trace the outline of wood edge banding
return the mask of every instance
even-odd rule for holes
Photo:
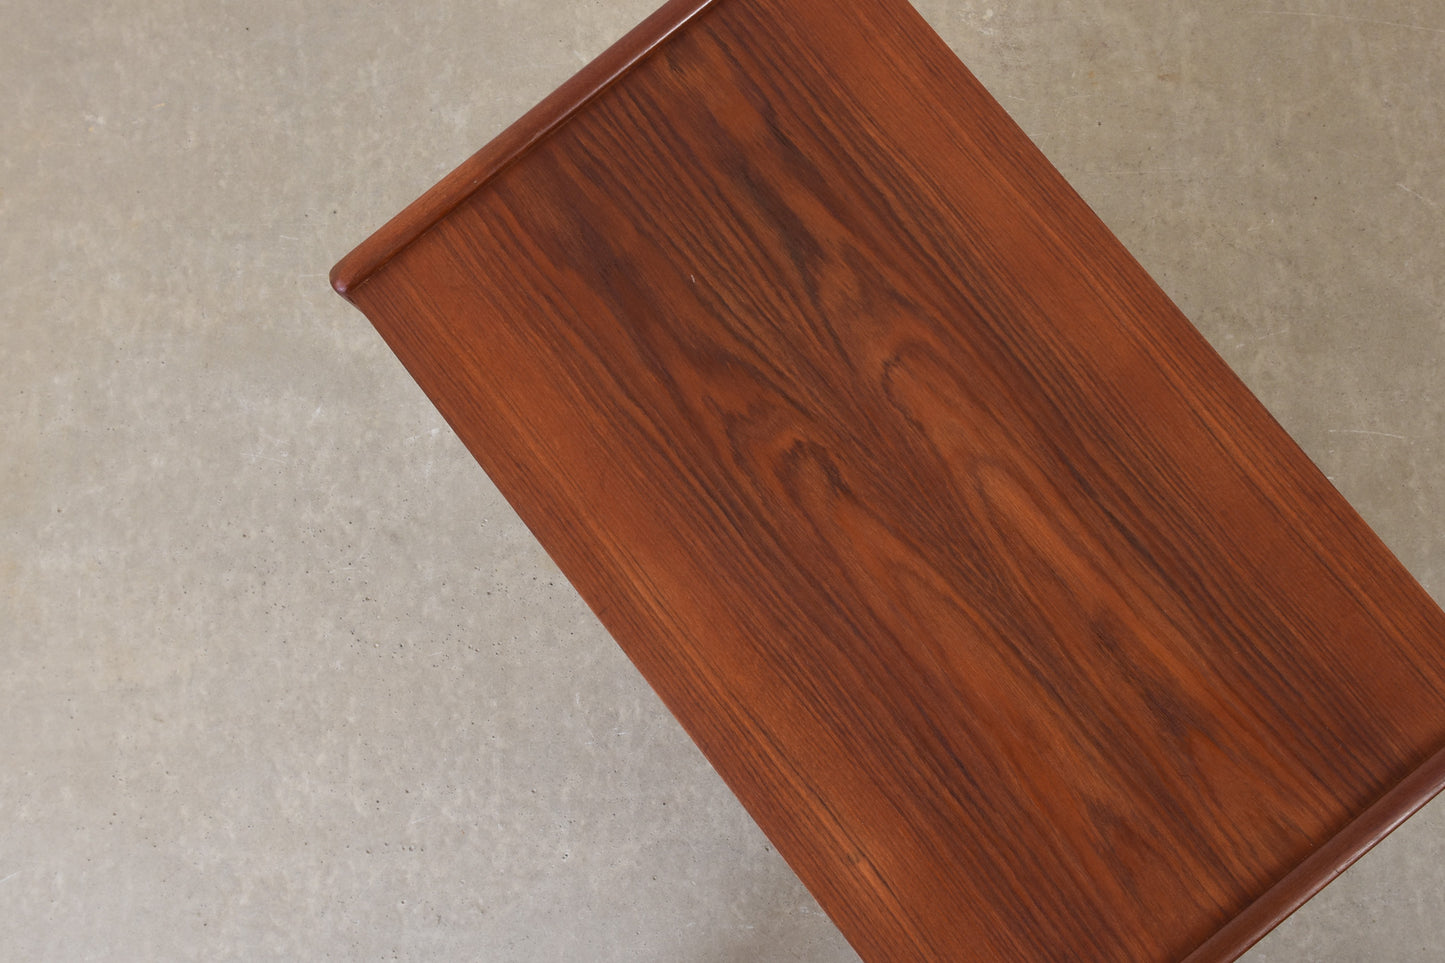
[[[718,0],[669,0],[590,63],[345,256],[330,271],[331,286],[349,302],[357,287],[494,177],[525,154],[623,76],[671,36],[714,4]]]
[[[1317,849],[1185,958],[1184,963],[1230,963],[1238,958],[1445,789],[1445,749],[1438,751]]]

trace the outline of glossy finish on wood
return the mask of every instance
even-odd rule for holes
[[[822,0],[674,1],[338,266],[332,280],[369,318],[861,954],[868,960],[1217,960],[1233,958],[1437,790],[1445,776],[1445,617],[970,74],[903,0],[862,0],[843,9]]]

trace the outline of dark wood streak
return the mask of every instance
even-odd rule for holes
[[[823,0],[675,0],[336,267],[333,281],[369,318],[860,953],[869,960],[1232,960],[1445,783],[1445,617],[1008,117],[903,0],[861,0],[844,9]]]

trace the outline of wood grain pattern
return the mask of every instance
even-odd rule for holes
[[[364,312],[865,960],[1230,960],[1439,789],[1445,778],[1445,617],[1072,190],[904,0],[861,0],[842,9],[824,0],[676,1],[337,267],[335,285]]]

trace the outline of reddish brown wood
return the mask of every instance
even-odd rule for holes
[[[716,0],[671,0],[484,147],[341,260],[329,275],[335,291],[347,297],[349,289],[367,278],[479,188],[573,116],[667,38],[712,4]]]
[[[368,317],[857,949],[868,960],[1231,960],[1440,788],[1445,776],[1445,617],[1051,166],[904,0],[678,0],[338,265],[334,282]]]

